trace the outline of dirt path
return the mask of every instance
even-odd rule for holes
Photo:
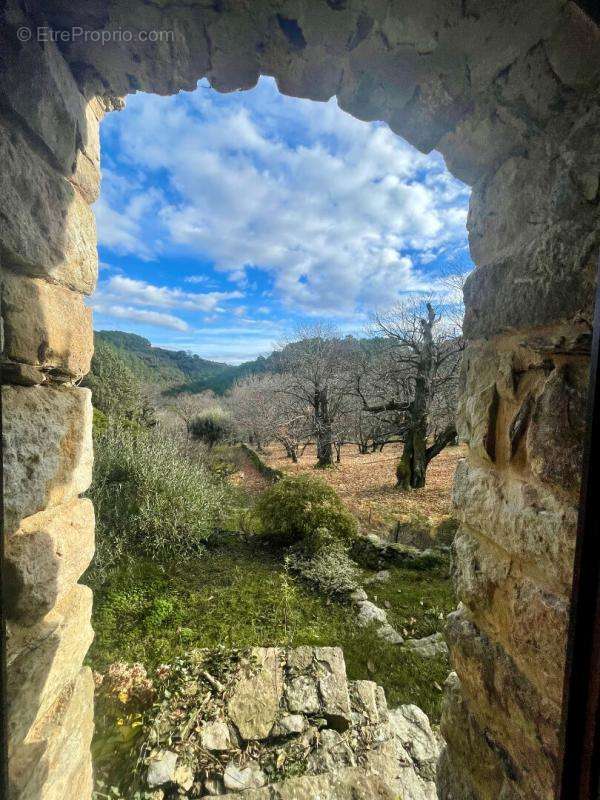
[[[271,483],[267,477],[262,474],[243,451],[238,450],[236,454],[236,462],[238,466],[238,470],[230,476],[229,480],[233,485],[242,486],[251,494],[259,494],[267,488]]]

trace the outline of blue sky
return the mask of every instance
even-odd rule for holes
[[[469,189],[449,175],[439,154],[422,155],[382,124],[359,122],[338,108],[335,98],[326,104],[280,96],[272,79],[262,78],[253,91],[220,95],[201,82],[196,91],[166,98],[142,94],[129,97],[125,111],[109,114],[102,125],[102,194],[95,206],[101,267],[98,289],[91,299],[95,329],[118,329],[142,334],[157,346],[189,350],[206,358],[236,363],[268,353],[298,325],[327,320],[346,333],[361,333],[371,313],[386,310],[405,296],[439,291],[441,272],[466,273],[470,268],[465,227]]]

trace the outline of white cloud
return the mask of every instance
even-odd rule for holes
[[[180,331],[188,331],[190,326],[183,320],[171,314],[125,306],[100,303],[94,303],[92,307],[96,313],[101,314],[105,317],[147,324],[152,326]]]
[[[464,246],[468,189],[448,174],[439,155],[423,156],[382,125],[361,123],[338,109],[334,100],[324,104],[278,96],[271,79],[262,79],[256,91],[222,97],[203,87],[193,94],[167,98],[137,96],[130,98],[127,112],[109,120],[119,138],[119,152],[131,171],[147,176],[138,186],[133,179],[120,183],[111,169],[104,177],[105,194],[97,217],[102,240],[109,248],[150,258],[169,247],[209,261],[244,288],[247,268],[253,266],[268,272],[273,282],[274,296],[291,308],[310,314],[346,315],[393,302],[401,292],[425,291],[430,281],[423,267],[441,251]],[[157,287],[130,288],[130,303],[154,302],[172,307],[214,309],[223,300],[216,292],[190,298],[191,293]],[[148,190],[147,175],[168,176],[162,190]],[[197,283],[195,275],[185,280]]]
[[[92,307],[109,304],[113,302],[119,303],[124,301],[136,305],[144,305],[159,308],[173,308],[184,310],[206,312],[223,311],[222,302],[243,297],[239,291],[225,292],[187,292],[177,288],[156,286],[145,281],[137,280],[121,275],[116,275],[100,285],[91,302]]]

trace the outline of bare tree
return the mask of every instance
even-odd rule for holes
[[[287,455],[293,462],[297,462],[299,447],[308,435],[305,409],[303,405],[284,393],[285,379],[282,375],[268,373],[257,376],[250,376],[236,383],[228,394],[227,403],[241,433],[248,442],[260,450],[262,446],[274,440],[283,445]]]
[[[333,465],[334,442],[339,441],[336,437],[336,426],[342,421],[350,393],[349,374],[347,370],[348,342],[342,339],[333,327],[321,324],[300,328],[295,339],[287,343],[281,352],[280,359],[283,381],[281,392],[290,399],[305,409],[310,431],[316,442],[318,468]]]
[[[185,425],[186,434],[187,440],[190,437],[193,420],[201,413],[213,407],[217,404],[215,393],[209,390],[204,392],[195,394],[187,393],[180,393],[169,406],[172,411]]]
[[[418,488],[424,486],[427,468],[431,460],[456,438],[454,415],[460,354],[463,348],[463,340],[457,326],[445,319],[444,306],[441,302],[436,310],[430,301],[422,304],[417,301],[398,306],[390,312],[375,316],[374,332],[378,337],[355,373],[355,387],[365,410],[374,415],[383,416],[404,444],[402,456],[397,468],[397,483],[403,488]]]

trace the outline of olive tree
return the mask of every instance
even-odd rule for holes
[[[355,369],[355,388],[365,410],[372,414],[385,418],[389,426],[403,443],[403,452],[397,468],[397,482],[401,488],[419,488],[424,486],[427,468],[432,459],[457,438],[454,414],[456,401],[458,373],[463,342],[460,330],[441,302],[436,309],[431,302],[415,302],[399,305],[387,313],[376,315],[374,322],[375,345],[362,357]]]

